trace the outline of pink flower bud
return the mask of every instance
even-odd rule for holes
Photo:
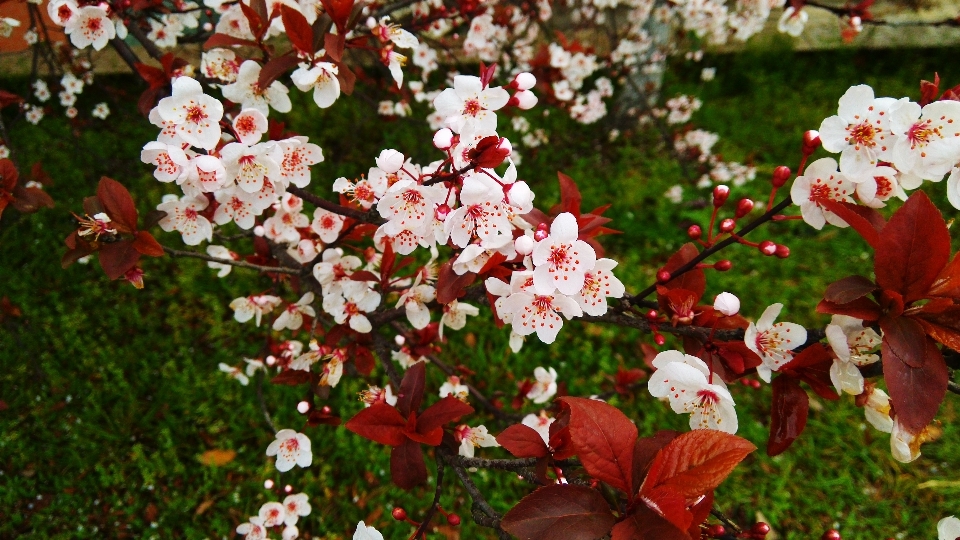
[[[819,136],[819,132],[815,130],[809,130],[804,133],[802,150],[804,154],[811,154],[822,144]]]
[[[721,260],[714,264],[714,269],[720,272],[724,272],[729,271],[732,267],[732,262],[729,260]]]
[[[497,144],[497,148],[506,152],[506,155],[509,156],[512,152],[512,145],[507,138],[501,138]]]
[[[515,242],[515,249],[518,254],[525,256],[530,254],[533,250],[535,244],[533,239],[529,236],[524,235],[517,238]]]
[[[689,227],[687,231],[687,234],[690,239],[695,240],[701,238],[702,232],[702,228],[698,225],[694,224]]]
[[[720,231],[726,233],[732,232],[736,227],[736,220],[728,218],[721,221],[720,226]]]
[[[403,154],[393,149],[384,149],[375,160],[378,168],[389,174],[397,172],[403,165],[405,159]]]
[[[274,481],[270,479],[267,479],[264,483],[264,488],[267,489],[272,489],[274,485]]]
[[[293,489],[293,487],[292,486],[288,484],[289,485],[285,485],[284,490],[287,493],[292,493]]]
[[[451,211],[450,205],[445,204],[438,205],[435,211],[436,219],[439,221],[444,222],[447,218]]]
[[[790,253],[789,247],[785,245],[776,245],[775,255],[779,258],[784,259],[789,257]]]
[[[659,346],[663,346],[665,343],[665,337],[661,334],[658,333],[654,335],[654,340],[655,344]]]
[[[403,346],[405,342],[405,337],[402,335],[398,334],[395,338],[395,343],[399,346]]]
[[[433,138],[433,143],[436,148],[443,150],[450,148],[453,143],[453,132],[448,128],[442,128],[436,132]]]
[[[713,207],[721,207],[726,201],[729,196],[730,192],[730,188],[725,185],[719,185],[714,188],[713,193]]]
[[[538,102],[537,96],[532,92],[528,90],[523,90],[516,93],[513,97],[516,101],[516,106],[522,110],[528,110],[534,107]]]
[[[254,234],[259,237],[263,237],[265,233],[265,229],[262,225],[258,225],[254,227]]]
[[[660,270],[656,276],[658,283],[665,283],[669,282],[672,278],[671,273],[665,270]]]
[[[528,90],[534,87],[536,83],[536,77],[532,74],[528,72],[522,72],[517,74],[514,80],[518,89],[522,91]]]
[[[727,292],[722,292],[715,298],[714,309],[727,316],[732,316],[738,314],[740,307],[740,300],[734,295]]]
[[[203,24],[203,30],[207,32],[211,31],[213,30],[213,26],[212,23],[208,22],[207,22]]]
[[[532,202],[535,195],[525,181],[519,181],[509,185],[506,193],[508,202],[513,206],[521,209],[521,212],[530,210],[532,206]]]
[[[769,240],[763,240],[758,246],[758,250],[762,253],[767,256],[771,256],[775,254],[777,247],[775,243]]]
[[[298,403],[297,408],[298,412],[302,414],[306,414],[310,409],[310,404],[306,401],[302,401]]]
[[[783,186],[787,181],[791,175],[791,171],[788,167],[781,165],[774,170],[772,182],[775,187],[779,188]]]
[[[751,199],[745,198],[738,201],[736,210],[735,215],[737,219],[744,217],[752,211],[754,207],[754,203]]]
[[[540,223],[537,228],[534,234],[534,239],[539,242],[545,240],[549,236],[548,227],[547,223]]]

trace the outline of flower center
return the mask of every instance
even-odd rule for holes
[[[540,315],[548,311],[552,310],[552,296],[546,296],[536,295],[533,301],[533,305],[536,310],[538,315]]]
[[[865,121],[848,129],[849,137],[846,139],[856,145],[861,145],[868,148],[876,145],[874,138],[878,131],[869,122]]]
[[[475,116],[483,109],[479,101],[475,99],[472,99],[465,102],[463,112],[464,115]]]
[[[939,129],[931,127],[931,120],[916,123],[910,127],[907,133],[907,138],[911,143],[911,149],[929,144],[934,136],[939,136]]]

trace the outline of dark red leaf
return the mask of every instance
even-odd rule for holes
[[[762,359],[754,352],[741,340],[732,342],[716,342],[716,354],[725,365],[730,367],[734,373],[740,374],[749,369],[754,368],[762,364]]]
[[[141,255],[133,246],[133,242],[130,238],[115,242],[103,244],[99,252],[99,261],[105,273],[110,280],[118,279],[137,264]]]
[[[647,507],[679,529],[684,531],[689,529],[693,519],[692,513],[687,509],[684,495],[670,485],[661,485],[641,495],[643,502]]]
[[[141,63],[136,63],[135,67],[138,73],[150,87],[152,89],[164,87],[168,85],[170,81],[165,72],[161,69]]]
[[[826,346],[816,343],[804,349],[792,359],[781,367],[779,371],[783,372],[798,371],[825,362],[832,361],[832,357],[829,349]]]
[[[441,304],[447,304],[460,297],[464,292],[465,288],[473,283],[477,279],[477,274],[470,272],[460,275],[453,271],[453,258],[441,266],[438,274],[438,278],[436,286],[437,302]]]
[[[148,231],[138,231],[134,241],[134,246],[141,254],[154,257],[160,257],[164,255],[164,251],[162,246],[157,241]]]
[[[341,418],[332,414],[323,412],[323,409],[312,409],[309,414],[306,425],[314,427],[320,425],[326,425],[337,426],[341,424],[342,420]]]
[[[956,351],[960,351],[960,306],[954,306],[944,312],[932,315],[925,314],[914,319],[922,325],[926,334],[935,340],[948,347]]]
[[[767,444],[767,454],[772,457],[785,451],[802,432],[806,425],[809,406],[809,399],[806,393],[801,387],[798,379],[788,375],[780,375],[773,380],[773,401],[771,413],[771,420],[770,433]]]
[[[149,88],[142,93],[138,100],[138,111],[145,117],[149,117],[149,113],[157,104],[161,98],[166,92],[166,88],[162,87],[158,87],[156,88]]]
[[[347,64],[340,62],[336,63],[339,72],[336,75],[341,87],[341,91],[346,95],[351,95],[353,91],[357,77],[355,73],[351,70]]]
[[[576,217],[580,217],[582,197],[574,180],[570,177],[561,172],[557,172],[560,189],[560,195],[561,201],[559,205],[551,210],[551,214],[558,214],[562,212],[570,212]]]
[[[924,297],[950,258],[950,235],[939,209],[932,203],[923,191],[916,191],[892,217],[884,230],[876,250],[874,268],[877,283],[881,288],[893,290],[902,294],[905,305]]]
[[[368,347],[357,347],[354,358],[355,366],[360,374],[366,376],[370,375],[375,367],[375,360],[372,353]]]
[[[424,435],[450,422],[457,421],[462,417],[474,412],[473,407],[456,398],[451,396],[447,396],[429,407],[420,414],[417,419],[417,431]]]
[[[386,289],[389,287],[390,277],[393,272],[393,267],[396,260],[396,254],[393,248],[392,242],[384,242],[384,248],[380,264],[380,276],[379,280],[381,284],[382,289]]]
[[[54,201],[44,190],[38,187],[29,187],[17,186],[13,192],[14,199],[13,204],[18,211],[25,214],[35,212],[45,207],[50,208],[54,208]]]
[[[368,282],[372,282],[376,283],[381,279],[376,275],[369,271],[363,270],[359,270],[353,272],[348,278],[354,281]]]
[[[845,304],[839,304],[825,300],[819,302],[816,309],[818,313],[845,315],[861,319],[868,323],[873,322],[879,319],[883,313],[879,305],[869,298],[863,297]]]
[[[688,499],[694,499],[716,488],[743,459],[756,448],[752,443],[734,435],[714,430],[696,430],[680,435],[665,446],[656,456],[640,491],[641,495],[661,485],[669,485],[676,489]]]
[[[603,402],[583,398],[563,397],[558,400],[570,407],[570,422],[569,426],[572,444],[588,474],[629,494],[634,492],[632,471],[634,447],[638,434],[636,426],[617,408]]]
[[[824,299],[830,302],[838,304],[846,304],[863,297],[878,289],[877,285],[865,277],[857,275],[853,275],[837,281],[829,285],[824,294]]]
[[[33,164],[31,168],[31,175],[34,180],[40,183],[45,186],[53,186],[53,181],[47,172],[43,169],[42,162],[38,161]]]
[[[282,75],[298,66],[300,61],[298,57],[292,53],[275,57],[265,64],[261,70],[257,83],[260,88],[267,88]]]
[[[341,62],[345,44],[344,38],[342,35],[330,34],[329,33],[324,36],[324,42],[326,54],[330,56],[335,62]]]
[[[684,531],[678,529],[646,506],[642,504],[637,511],[627,516],[627,518],[615,525],[612,532],[612,540],[691,540],[691,536]]]
[[[926,348],[926,337],[922,326],[914,319],[907,317],[882,317],[880,321],[880,326],[883,333],[883,343],[885,350],[884,355],[892,354],[901,362],[912,368],[917,368],[923,365]]]
[[[134,202],[127,189],[120,183],[107,177],[102,177],[97,187],[97,198],[112,221],[118,225],[118,230],[131,233],[137,231],[137,212]]]
[[[712,491],[708,493],[698,502],[689,509],[692,515],[692,520],[691,525],[688,530],[688,534],[699,539],[700,533],[700,525],[704,523],[711,513],[714,501],[714,495]]]
[[[885,224],[883,217],[876,209],[851,203],[824,198],[818,202],[842,219],[861,235],[868,244],[874,249],[878,247],[880,239],[880,231],[884,228]]]
[[[284,4],[280,4],[280,13],[284,28],[291,43],[297,50],[307,55],[312,55],[316,52],[313,48],[314,40],[313,29],[301,12]]]
[[[258,47],[257,43],[255,41],[238,38],[225,34],[218,33],[213,35],[204,42],[203,47],[204,50],[221,47],[241,46]]]
[[[422,400],[425,384],[425,362],[419,362],[408,368],[402,380],[398,395],[397,408],[403,417],[408,417],[411,412],[418,412]]]
[[[953,258],[950,264],[946,265],[937,277],[929,290],[930,296],[938,296],[945,295],[955,297],[960,297],[960,251]]]
[[[408,439],[404,433],[407,423],[396,408],[380,401],[359,412],[344,425],[347,429],[363,437],[378,443],[393,446],[397,446],[403,444]]]
[[[7,191],[12,191],[17,184],[19,173],[12,161],[5,158],[0,160],[0,189],[3,189]]]
[[[270,383],[274,384],[296,386],[310,382],[311,374],[309,371],[299,370],[285,369],[271,379]]]
[[[616,521],[606,501],[599,492],[584,486],[558,484],[542,487],[525,497],[503,517],[500,524],[503,529],[514,536],[523,540],[542,540],[549,538],[568,540],[596,540],[607,535]]]
[[[918,104],[922,107],[936,100],[939,90],[940,79],[938,73],[935,73],[934,83],[924,80],[921,81],[920,86],[921,96]]]
[[[17,104],[21,103],[25,100],[18,95],[4,90],[0,90],[0,109],[13,104]]]
[[[323,6],[325,11],[331,18],[336,25],[340,34],[345,35],[346,24],[349,17],[354,6],[354,0],[320,0]]]
[[[394,484],[403,489],[408,490],[418,485],[425,483],[427,478],[427,472],[420,444],[410,439],[406,439],[404,443],[393,448],[391,452],[391,474]]]
[[[920,358],[918,367],[910,367],[899,355],[893,351],[885,331],[881,349],[884,377],[897,420],[912,433],[918,433],[932,421],[946,393],[949,373],[941,352],[932,339],[924,337],[925,350]]]
[[[549,451],[543,439],[537,431],[523,424],[516,424],[509,427],[496,437],[497,442],[512,455],[518,458],[543,457],[548,455]]]
[[[685,289],[693,292],[698,300],[703,296],[706,286],[706,280],[702,269],[693,269],[662,285],[668,289]],[[699,255],[699,250],[694,243],[686,243],[669,259],[662,269],[672,273]]]
[[[242,2],[239,3],[241,9],[249,24],[250,29],[257,41],[262,39],[269,25],[264,23],[268,16],[265,13],[265,6],[261,11],[255,8],[265,5],[263,1],[252,0],[252,6]]]
[[[653,460],[659,451],[671,441],[681,434],[675,431],[661,430],[651,437],[638,438],[635,443],[633,459],[633,486],[640,486]]]

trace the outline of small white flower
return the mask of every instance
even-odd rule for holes
[[[949,516],[940,520],[937,527],[938,533],[938,540],[955,540],[960,537],[960,519],[954,516]]]
[[[654,359],[653,364],[656,370],[651,376],[648,388],[653,397],[668,399],[675,413],[692,413],[690,420],[690,429],[713,429],[736,434],[738,423],[733,398],[720,378],[713,376],[708,367],[701,359],[675,350],[662,352]]]
[[[304,493],[287,496],[283,501],[283,505],[286,510],[286,515],[283,523],[287,525],[295,525],[298,521],[299,517],[311,514],[311,506],[308,501],[308,496]]]
[[[311,465],[312,459],[311,443],[308,437],[291,429],[282,429],[276,435],[276,440],[269,445],[266,452],[267,457],[277,455],[276,466],[278,471],[283,472],[291,470],[294,466],[307,467]]]
[[[538,366],[534,371],[534,376],[536,381],[526,395],[526,399],[531,399],[534,403],[541,404],[547,402],[552,396],[556,394],[558,387],[557,382],[557,373],[555,369],[551,367],[547,369]]]
[[[792,359],[794,355],[793,350],[806,342],[807,338],[806,328],[794,323],[784,322],[773,324],[783,307],[781,303],[774,303],[766,309],[756,324],[750,323],[745,333],[744,341],[748,348],[761,357],[763,363],[757,367],[757,373],[766,382],[770,382],[772,372],[777,370]]]
[[[382,534],[373,527],[366,526],[362,520],[357,524],[357,529],[353,536],[353,540],[384,540]]]

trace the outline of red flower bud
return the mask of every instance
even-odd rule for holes
[[[658,333],[654,335],[654,342],[659,346],[663,346],[665,343],[665,337],[661,334]]]
[[[702,228],[698,225],[694,224],[689,227],[687,231],[688,237],[693,240],[696,240],[700,238],[702,234]]]
[[[827,531],[821,536],[821,540],[842,540],[839,531],[835,530],[836,529],[832,529]]]
[[[392,510],[392,515],[395,520],[401,521],[405,521],[407,518],[407,514],[404,508],[400,507],[397,507]]]
[[[537,242],[544,240],[549,236],[548,227],[546,223],[540,223],[537,228],[534,234],[534,238]]]
[[[650,321],[655,321],[658,317],[659,316],[658,311],[650,309],[646,314],[646,318]]]
[[[751,533],[755,535],[755,537],[763,538],[769,533],[771,529],[769,525],[763,522],[760,522],[753,525],[751,529]]]
[[[447,520],[448,524],[455,527],[455,526],[459,526],[461,522],[461,518],[456,514],[451,513],[447,515]]]
[[[436,219],[441,222],[446,220],[451,210],[450,206],[445,203],[438,206],[435,211]]]
[[[735,214],[735,218],[739,219],[747,215],[753,210],[754,206],[754,202],[749,198],[745,198],[738,201],[737,208]]]
[[[720,538],[722,537],[727,533],[723,525],[711,525],[707,527],[706,532],[707,535],[712,538]]]
[[[715,187],[713,191],[713,206],[718,208],[724,205],[730,193],[730,188],[727,186],[722,184]]]
[[[321,410],[322,414],[327,415],[331,414],[332,410],[330,407],[325,405],[326,406],[323,406]]]
[[[670,281],[672,277],[669,271],[664,270],[660,270],[657,274],[657,281],[660,283],[666,283]]]
[[[720,272],[724,272],[729,271],[732,267],[732,262],[729,260],[721,260],[714,264],[714,269]]]
[[[772,180],[772,184],[777,188],[779,188],[785,185],[792,173],[789,167],[788,167],[782,165],[777,167],[774,171]]]
[[[802,149],[803,153],[808,155],[813,153],[822,144],[819,136],[819,132],[815,130],[807,130],[803,136],[803,144]]]
[[[720,231],[726,233],[732,232],[736,227],[736,220],[728,218],[721,221],[720,226]]]
[[[790,248],[785,245],[776,245],[775,255],[779,258],[784,259],[790,256]]]
[[[758,246],[758,250],[765,255],[770,256],[775,255],[777,247],[775,243],[769,240],[763,240]]]

